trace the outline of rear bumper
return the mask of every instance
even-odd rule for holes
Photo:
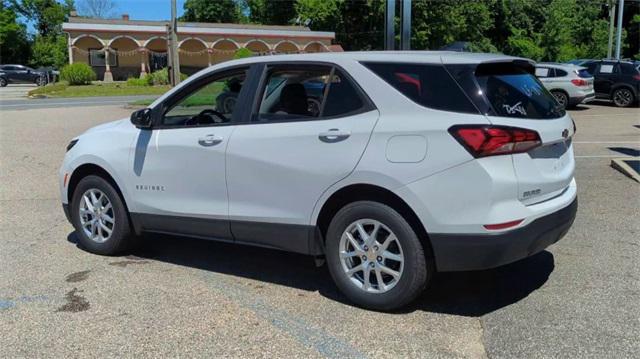
[[[566,234],[573,223],[576,215],[578,206],[576,198],[571,204],[555,212],[535,220],[528,225],[509,232],[497,234],[429,234],[433,249],[438,271],[460,271],[488,269],[510,263],[533,255],[543,250],[560,239]]]
[[[593,101],[596,97],[595,92],[591,91],[592,92],[582,92],[577,96],[571,97],[569,101],[570,105],[576,105],[582,103],[587,103]]]

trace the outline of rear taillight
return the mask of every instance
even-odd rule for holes
[[[588,86],[588,82],[586,80],[580,79],[572,79],[571,82],[576,86]]]
[[[636,80],[640,80],[640,74],[637,74],[632,77]]]
[[[482,157],[526,152],[541,145],[540,137],[538,133],[532,130],[513,127],[501,126],[479,125],[461,125],[450,127],[449,133],[471,153],[475,158]]]

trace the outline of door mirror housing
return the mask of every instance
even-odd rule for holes
[[[151,108],[146,108],[144,109],[138,110],[132,113],[130,120],[132,124],[138,128],[143,129],[149,129],[152,127]]]

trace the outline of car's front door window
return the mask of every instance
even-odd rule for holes
[[[220,77],[208,82],[174,104],[165,114],[162,119],[162,127],[180,127],[203,126],[227,123],[231,121],[238,98],[246,77],[246,70],[240,70],[240,71]]]

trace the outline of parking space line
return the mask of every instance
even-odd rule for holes
[[[617,155],[588,155],[580,156],[576,155],[575,158],[633,158],[635,157],[631,156],[619,154]]]
[[[574,144],[578,143],[579,144],[636,144],[640,145],[640,140],[636,141],[573,141]]]

